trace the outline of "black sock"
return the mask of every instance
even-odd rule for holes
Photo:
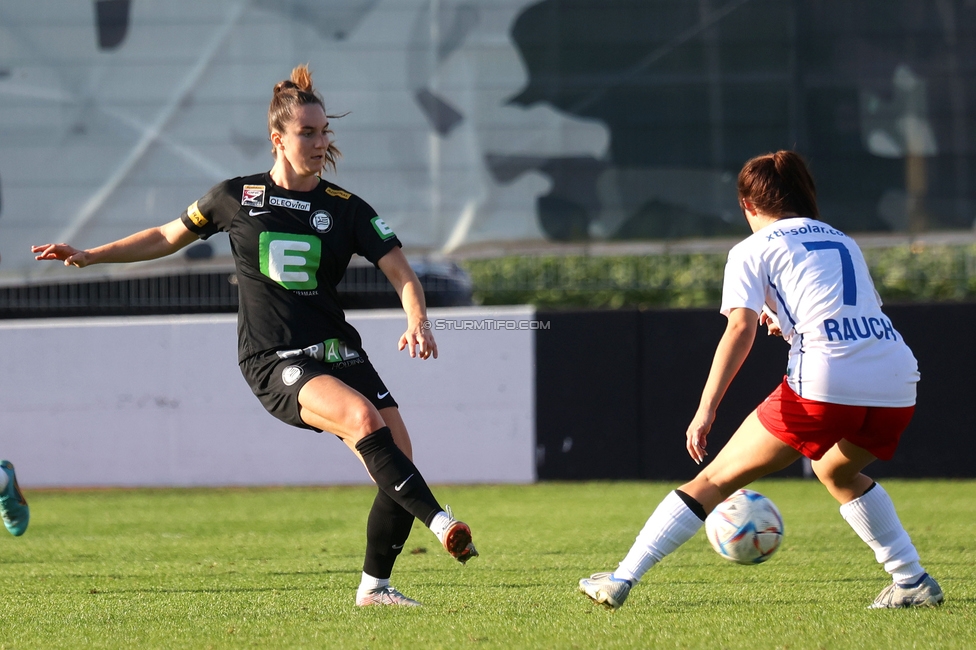
[[[396,558],[400,554],[412,528],[414,517],[394,501],[383,490],[379,489],[369,514],[366,532],[367,542],[365,559],[363,569],[364,573],[375,578],[386,579],[390,577]]]
[[[443,510],[433,495],[425,480],[411,460],[396,446],[389,428],[383,427],[362,438],[356,446],[370,474],[380,489],[405,510],[428,526],[435,515]]]
[[[703,521],[706,519],[706,513],[703,505],[691,496],[676,488],[674,491],[690,510]]]

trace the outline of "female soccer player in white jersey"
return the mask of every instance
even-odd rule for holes
[[[395,401],[369,362],[358,333],[345,319],[335,290],[354,252],[379,266],[400,295],[408,327],[399,341],[399,350],[407,348],[411,357],[437,357],[437,348],[429,327],[423,290],[393,231],[364,200],[321,178],[322,171],[334,167],[339,153],[331,139],[329,117],[306,66],[300,66],[274,88],[268,115],[269,138],[273,146],[274,164],[269,172],[231,179],[218,184],[171,222],[89,250],[79,250],[62,243],[31,247],[38,260],[59,260],[79,268],[95,263],[144,261],[172,254],[194,241],[223,231],[229,235],[236,266],[239,291],[239,364],[251,389],[272,415],[294,426],[333,433],[343,440],[364,464],[379,488],[368,518],[366,556],[356,605],[419,605],[389,585],[392,569],[417,517],[431,529],[450,554],[462,563],[477,555],[469,527],[442,509],[411,459],[411,442]]]
[[[790,465],[802,455],[810,458],[816,475],[840,505],[841,515],[869,547],[893,579],[872,604],[872,608],[936,606],[944,602],[941,588],[927,573],[885,490],[861,471],[876,459],[890,460],[914,410],[918,375],[916,359],[884,313],[859,247],[845,234],[819,220],[814,182],[802,158],[794,152],[782,151],[749,159],[738,176],[739,203],[753,234],[730,251],[725,273],[721,311],[728,319],[727,328],[718,345],[698,410],[686,432],[688,454],[699,464],[705,459],[707,437],[725,392],[750,351],[760,323],[791,344],[787,374],[782,383],[750,414],[714,459],[694,479],[667,495],[650,517],[626,557],[614,572],[599,573],[580,581],[580,590],[593,600],[612,608],[619,607],[646,571],[697,533],[708,513],[732,493],[755,480]]]

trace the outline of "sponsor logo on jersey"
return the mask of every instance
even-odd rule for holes
[[[286,289],[296,291],[310,291],[317,288],[317,273],[321,260],[321,241],[318,236],[276,232],[261,232],[259,239],[259,256],[261,273]]]
[[[770,231],[767,235],[766,242],[771,242],[775,239],[787,236],[792,236],[810,234],[826,234],[843,237],[848,237],[845,233],[829,227],[824,227],[814,224],[803,226],[798,228],[786,229],[781,228]]]
[[[360,356],[357,350],[351,348],[338,339],[328,339],[322,343],[323,355],[322,360],[329,363],[337,363],[354,359],[358,359]]]
[[[347,361],[360,358],[359,352],[338,339],[329,339],[320,343],[300,349],[276,351],[277,356],[282,359],[292,358],[303,355],[321,361],[332,363]]]
[[[392,229],[381,217],[377,216],[371,220],[371,224],[382,239],[385,240],[390,239],[396,235]]]
[[[257,207],[264,207],[265,189],[265,185],[244,185],[243,188],[241,203],[242,206]]]
[[[333,218],[327,211],[319,210],[312,214],[310,218],[310,224],[313,229],[322,234],[329,232],[331,230],[333,223]]]
[[[199,209],[197,200],[187,208],[187,213],[189,218],[194,225],[201,228],[205,226],[209,221],[202,214]]]
[[[281,197],[271,196],[268,201],[270,205],[275,206],[298,210],[309,211],[311,206],[309,202],[290,199]]]
[[[294,384],[300,379],[303,374],[303,370],[300,366],[290,365],[283,369],[281,375],[283,383],[287,386],[290,386]]]
[[[326,187],[325,191],[328,195],[340,198],[347,200],[351,197],[351,193],[342,190],[336,189],[330,187]]]

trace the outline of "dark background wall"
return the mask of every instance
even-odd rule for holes
[[[716,310],[539,312],[539,320],[550,322],[550,329],[536,332],[538,477],[543,480],[623,479],[686,480],[698,470],[684,449],[685,429],[694,415],[716,346],[727,322]],[[975,385],[971,367],[976,355],[976,341],[966,333],[967,323],[976,321],[976,304],[940,304],[936,305],[886,306],[885,310],[914,351],[921,372],[916,413],[893,460],[872,465],[868,473],[878,477],[976,477],[976,415],[970,405]],[[762,327],[751,353],[726,394],[708,442],[714,455],[746,416],[783,378],[789,348],[779,337],[768,337]],[[800,461],[779,475],[802,476]]]
[[[522,11],[512,26],[512,40],[522,56],[528,76],[526,86],[511,102],[528,107],[543,102],[562,112],[605,124],[610,132],[609,150],[601,157],[536,158],[537,172],[551,177],[551,191],[537,202],[540,227],[553,239],[585,239],[602,208],[600,194],[588,188],[615,183],[616,177],[654,169],[725,171],[735,175],[745,160],[764,151],[794,149],[809,157],[818,185],[819,206],[837,228],[855,232],[936,228],[971,228],[976,184],[976,139],[968,126],[975,118],[976,6],[966,0],[754,0],[744,1],[616,0],[541,0]],[[644,191],[648,183],[617,184],[613,208],[625,210],[626,220],[611,236],[620,239],[656,239],[737,234],[743,227],[733,204],[728,215]],[[910,113],[922,119],[932,143],[914,162],[898,121]],[[900,201],[909,193],[922,192],[927,209],[917,210]],[[922,164],[925,183],[910,187],[908,166]]]

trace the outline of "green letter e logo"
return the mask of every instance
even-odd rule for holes
[[[382,239],[385,240],[395,236],[394,230],[380,217],[378,216],[371,219],[371,224]]]
[[[265,275],[288,290],[311,290],[317,288],[317,280],[316,273],[320,265],[321,253],[321,242],[316,236],[274,232],[262,232],[259,241],[260,271]]]

